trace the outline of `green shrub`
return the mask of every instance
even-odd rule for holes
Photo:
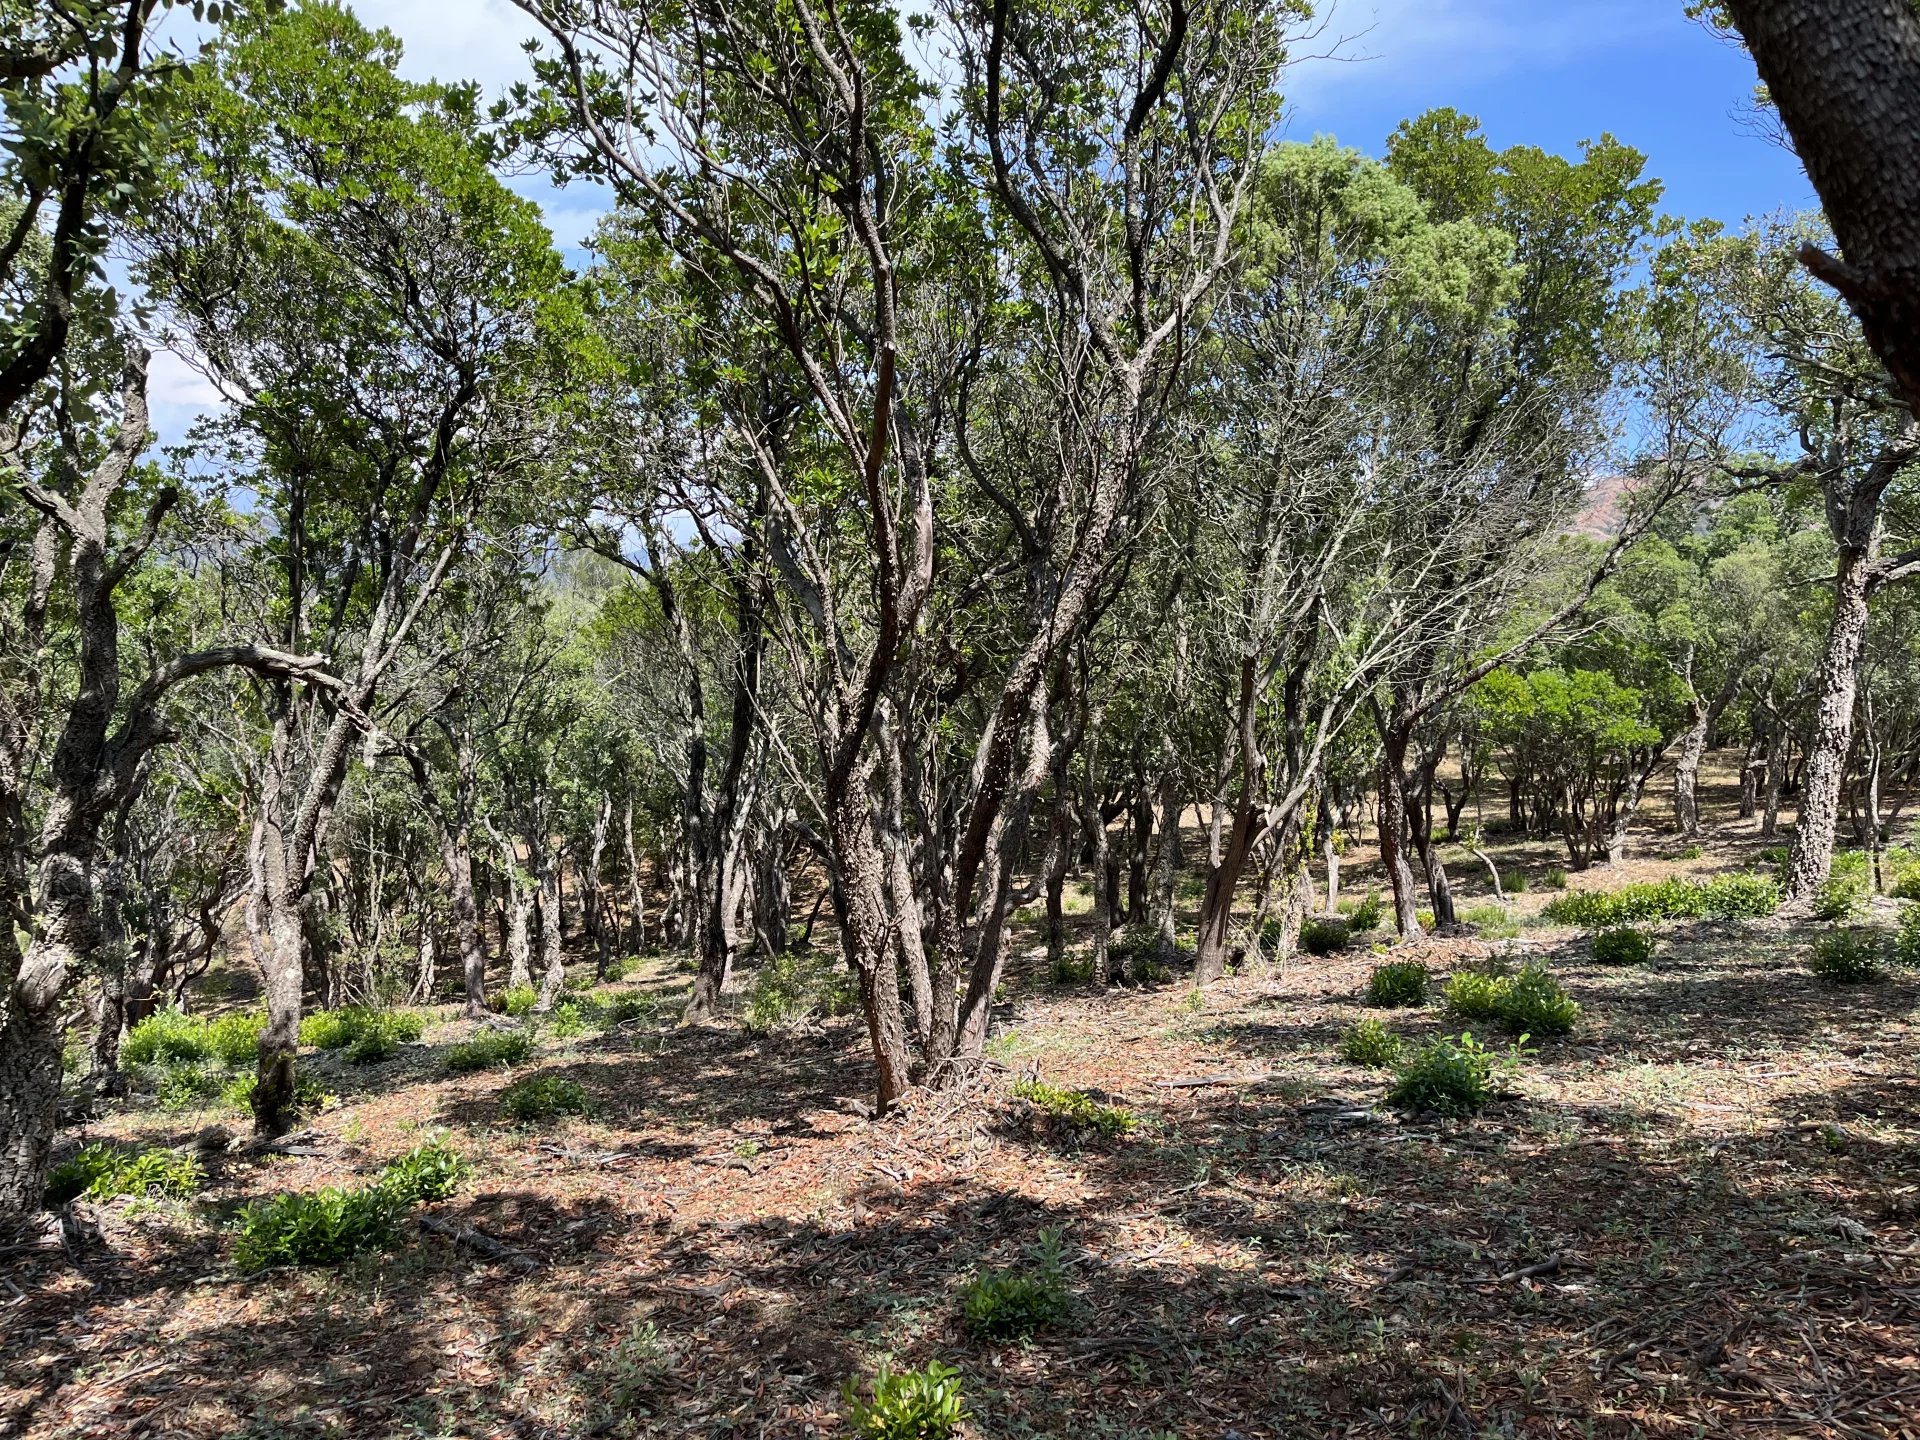
[[[468,1073],[495,1068],[507,1068],[524,1062],[532,1055],[533,1045],[531,1037],[523,1029],[506,1031],[484,1030],[468,1040],[449,1047],[445,1057],[446,1067],[457,1073]]]
[[[862,1440],[949,1440],[970,1417],[964,1406],[959,1371],[936,1361],[930,1361],[924,1370],[892,1371],[883,1364],[870,1382],[870,1399],[862,1398],[850,1380],[843,1393],[848,1404],[853,1433]]]
[[[1371,971],[1366,988],[1366,1003],[1379,1008],[1398,1008],[1418,1006],[1425,1003],[1430,979],[1426,966],[1418,961],[1409,960],[1384,963]]]
[[[589,1012],[593,1007],[570,1000],[556,1005],[551,1013],[550,1024],[551,1033],[558,1039],[573,1038],[585,1033],[589,1027]]]
[[[1549,902],[1542,913],[1550,922],[1594,928],[1607,928],[1665,919],[1725,919],[1758,917],[1773,913],[1781,900],[1778,884],[1764,874],[1725,875],[1708,881],[1671,877],[1666,880],[1629,885],[1610,892],[1590,891],[1570,892]]]
[[[1599,964],[1627,966],[1646,964],[1653,958],[1654,940],[1650,933],[1629,927],[1599,931],[1593,936],[1592,951],[1594,960]]]
[[[179,1197],[189,1195],[200,1185],[201,1174],[197,1159],[157,1147],[133,1151],[97,1142],[53,1168],[48,1177],[44,1203],[55,1208],[81,1196],[94,1200],[105,1200],[124,1195],[139,1196],[159,1194]]]
[[[1894,940],[1894,962],[1904,968],[1920,968],[1920,903],[1908,903],[1902,906],[1900,924]]]
[[[1502,889],[1509,894],[1522,894],[1528,891],[1531,879],[1525,870],[1516,869],[1502,873]]]
[[[1054,957],[1049,968],[1049,983],[1059,987],[1069,987],[1087,984],[1093,979],[1093,960],[1091,954],[1064,951]]]
[[[1912,852],[1902,851],[1897,862],[1892,857],[1892,851],[1883,865],[1883,874],[1888,886],[1888,893],[1898,899],[1920,901],[1920,856],[1914,856]]]
[[[1565,891],[1568,886],[1568,874],[1562,867],[1550,867],[1543,875],[1543,884],[1548,890]]]
[[[1511,1057],[1503,1061],[1482,1047],[1469,1032],[1456,1037],[1437,1037],[1414,1051],[1400,1064],[1386,1098],[1394,1107],[1413,1112],[1431,1112],[1457,1119],[1479,1113],[1496,1093],[1496,1074],[1512,1065]]]
[[[1819,936],[1813,943],[1809,965],[1815,975],[1832,984],[1864,983],[1884,978],[1879,944],[1871,933],[1856,929],[1840,929]]]
[[[1020,1079],[1012,1087],[1012,1096],[1027,1103],[1034,1113],[1075,1139],[1094,1138],[1105,1141],[1116,1140],[1132,1132],[1137,1126],[1137,1118],[1124,1107],[1103,1104],[1084,1091],[1054,1086],[1037,1079]]]
[[[1377,1019],[1369,1017],[1361,1020],[1347,1031],[1342,1040],[1340,1049],[1341,1057],[1350,1063],[1371,1068],[1389,1068],[1395,1064],[1401,1052],[1401,1041]]]
[[[1864,876],[1833,874],[1816,888],[1811,904],[1810,915],[1817,920],[1833,922],[1856,918],[1865,911],[1870,891],[1870,881]]]
[[[154,1011],[131,1029],[122,1047],[121,1058],[126,1065],[136,1066],[205,1061],[213,1052],[204,1021],[172,1007]]]
[[[764,1033],[803,1022],[816,1015],[836,1016],[852,1012],[856,1002],[852,981],[844,966],[822,953],[807,951],[790,951],[763,964],[756,973],[743,1018],[749,1031]]]
[[[1567,993],[1562,984],[1540,965],[1527,965],[1510,979],[1497,1017],[1508,1029],[1522,1035],[1564,1035],[1572,1032],[1581,1008]]]
[[[517,1018],[523,1018],[533,1013],[538,1002],[538,991],[531,984],[521,984],[508,987],[500,994],[500,1008],[506,1015]]]
[[[984,1271],[975,1276],[961,1291],[963,1323],[977,1337],[999,1340],[1022,1340],[1065,1319],[1072,1305],[1065,1281],[1060,1232],[1049,1230],[1041,1234],[1032,1266]]]
[[[1698,843],[1694,843],[1683,848],[1679,853],[1679,858],[1685,860],[1696,860],[1704,857],[1704,847]]]
[[[1335,953],[1345,948],[1350,938],[1349,924],[1343,919],[1309,916],[1302,920],[1299,938],[1299,948],[1308,955],[1321,957]]]
[[[365,1251],[386,1248],[395,1238],[397,1220],[404,1207],[394,1195],[377,1186],[347,1191],[330,1187],[312,1192],[291,1192],[249,1206],[240,1212],[233,1260],[243,1273],[253,1273],[279,1266],[334,1264]]]
[[[1485,904],[1468,909],[1460,917],[1464,922],[1475,927],[1484,938],[1508,938],[1519,934],[1519,928],[1503,905],[1495,904]]]
[[[1450,1015],[1463,1020],[1479,1021],[1494,1020],[1499,1017],[1511,984],[1511,977],[1498,971],[1485,969],[1461,969],[1452,975],[1442,993],[1442,1000]]]
[[[434,1140],[415,1147],[384,1167],[377,1185],[401,1208],[449,1198],[471,1172],[471,1166],[459,1153],[443,1141]]]
[[[305,1073],[296,1073],[294,1107],[298,1113],[311,1113],[325,1108],[335,1103],[337,1097],[326,1089],[319,1080]],[[232,1077],[221,1090],[220,1097],[222,1103],[241,1110],[250,1110],[254,1091],[257,1084],[257,1071],[247,1071]]]
[[[373,1026],[361,1031],[344,1049],[343,1054],[348,1062],[357,1065],[371,1064],[386,1060],[396,1052],[397,1044],[391,1033],[382,1027]]]
[[[258,1012],[232,1012],[213,1021],[207,1026],[206,1035],[209,1052],[222,1064],[233,1070],[252,1066],[257,1062],[259,1038],[266,1025],[266,1016]]]
[[[161,1065],[156,1072],[155,1095],[163,1111],[176,1112],[196,1108],[214,1099],[221,1093],[222,1083],[218,1075],[199,1062],[182,1060]]]
[[[315,1013],[302,1019],[299,1036],[300,1044],[327,1050],[345,1050],[352,1063],[367,1063],[389,1057],[399,1044],[418,1041],[424,1033],[425,1021],[419,1014],[402,1010],[383,1010],[355,1005]]]
[[[561,1115],[589,1115],[592,1108],[587,1093],[578,1082],[569,1078],[547,1075],[534,1075],[515,1081],[503,1090],[501,1096],[502,1105],[509,1117],[520,1123],[533,1123],[548,1120]]]
[[[1422,930],[1431,931],[1435,926],[1435,916],[1431,910],[1418,910],[1416,914],[1416,922]]]
[[[1349,931],[1356,934],[1363,933],[1379,928],[1384,918],[1384,906],[1378,891],[1370,889],[1362,900],[1354,904],[1344,912]]]
[[[632,991],[599,998],[597,1009],[599,1022],[603,1027],[612,1027],[635,1023],[656,1023],[661,1015],[658,998],[648,993]]]

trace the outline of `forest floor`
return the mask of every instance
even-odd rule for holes
[[[1412,1038],[1449,1029],[1441,1011],[1365,1011],[1358,997],[1377,955],[1364,948],[1237,976],[1200,994],[1184,982],[1100,994],[1028,978],[1010,984],[987,1075],[968,1093],[931,1095],[876,1123],[856,1113],[868,1087],[863,1026],[845,1017],[770,1033],[646,1023],[542,1043],[529,1067],[579,1080],[596,1116],[533,1129],[508,1123],[496,1099],[509,1074],[447,1076],[437,1053],[472,1027],[448,1017],[391,1061],[357,1069],[320,1056],[310,1066],[339,1097],[286,1154],[212,1150],[195,1199],[75,1206],[99,1236],[73,1253],[0,1254],[0,1434],[44,1436],[826,1436],[847,1434],[847,1380],[937,1358],[961,1369],[972,1437],[1121,1437],[1920,1435],[1920,979],[1829,988],[1805,967],[1812,930],[1766,921],[1664,926],[1654,962],[1631,970],[1595,966],[1581,933],[1533,923],[1555,847],[1517,842],[1496,853],[1536,881],[1514,900],[1519,938],[1419,941],[1437,975],[1497,950],[1544,960],[1584,1007],[1576,1033],[1525,1058],[1510,1094],[1467,1123],[1400,1116],[1382,1105],[1383,1078],[1338,1059],[1339,1036],[1367,1013]],[[359,1182],[427,1134],[445,1131],[477,1173],[397,1249],[326,1270],[237,1274],[228,1226],[238,1205],[279,1191]],[[1074,1306],[1068,1320],[1019,1345],[969,1338],[956,1293],[983,1266],[1022,1264],[1046,1229],[1062,1233]],[[1064,1146],[1026,1123],[1008,1085],[1026,1074],[1093,1091],[1138,1116],[1135,1132],[1103,1148]],[[1747,868],[1759,846],[1750,824],[1728,824],[1692,859],[1653,825],[1629,865],[1573,876],[1574,886]],[[89,1122],[86,1135],[179,1145],[235,1113],[170,1114],[137,1102]],[[664,957],[631,983],[671,995],[685,980]],[[1467,903],[1484,882],[1460,868]]]

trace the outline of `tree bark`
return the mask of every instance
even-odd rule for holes
[[[1804,909],[1829,877],[1847,759],[1851,745],[1859,663],[1868,625],[1872,556],[1872,521],[1868,521],[1866,543],[1842,543],[1838,548],[1833,613],[1817,676],[1817,700],[1786,883],[1786,904]]]

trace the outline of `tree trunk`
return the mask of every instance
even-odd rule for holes
[[[1378,833],[1382,862],[1392,888],[1397,929],[1405,939],[1423,934],[1419,921],[1415,878],[1406,854],[1406,838],[1409,830],[1405,762],[1410,743],[1407,733],[1391,723],[1381,726],[1382,751],[1379,774]]]
[[[829,796],[829,834],[838,875],[843,943],[858,980],[862,1008],[875,1061],[877,1109],[884,1114],[904,1096],[911,1083],[905,1030],[885,892],[884,862],[871,822],[867,770],[858,767],[840,794]]]
[[[1817,701],[1786,884],[1786,904],[1803,910],[1829,877],[1845,768],[1851,745],[1859,662],[1868,624],[1872,553],[1870,523],[1867,543],[1841,543],[1838,550],[1833,613],[1817,677]]]
[[[1673,779],[1673,800],[1676,831],[1682,838],[1692,838],[1700,832],[1700,818],[1697,797],[1698,774],[1706,748],[1709,729],[1709,710],[1696,693],[1689,700],[1687,726],[1680,737]]]

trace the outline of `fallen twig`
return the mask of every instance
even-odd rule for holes
[[[525,1252],[495,1239],[472,1227],[457,1224],[429,1215],[416,1217],[422,1228],[448,1239],[457,1246],[469,1249],[487,1258],[526,1271],[538,1269],[541,1262]]]

